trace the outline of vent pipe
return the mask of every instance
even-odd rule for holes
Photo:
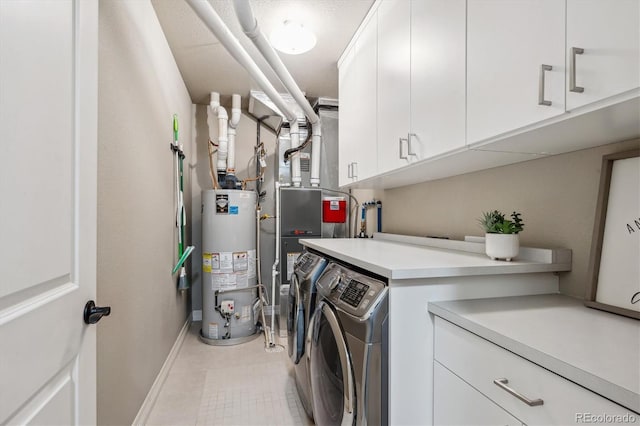
[[[234,6],[238,20],[244,32],[258,49],[280,80],[302,109],[312,126],[312,154],[311,177],[310,182],[312,186],[317,187],[320,185],[319,173],[320,173],[320,166],[321,132],[319,118],[282,61],[258,26],[258,22],[254,16],[249,0],[234,0]],[[292,131],[292,148],[299,147],[299,142],[294,145],[293,136],[293,128]],[[299,164],[299,152],[292,157],[292,162],[297,158]],[[292,180],[295,186],[296,180],[295,172],[292,172]]]
[[[208,118],[210,129],[217,116],[218,122],[218,151],[216,168],[219,176],[227,172],[228,142],[228,134],[227,130],[228,120],[228,116],[225,108],[220,105],[220,95],[216,92],[211,92],[210,97],[210,108],[208,112]]]
[[[186,0],[189,5],[218,40],[232,56],[250,75],[284,115],[290,124],[292,147],[299,147],[299,132],[297,118],[295,114],[289,107],[263,73],[215,11],[209,2],[205,0]],[[299,155],[295,155],[292,159],[292,180],[295,186],[300,186],[301,179]]]
[[[235,141],[236,129],[239,123],[241,115],[241,97],[237,94],[232,94],[232,102],[231,117],[228,122],[229,127],[228,132],[228,145],[227,168],[226,170],[228,175],[235,175]]]

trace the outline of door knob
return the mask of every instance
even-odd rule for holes
[[[109,316],[112,308],[108,306],[104,307],[97,307],[94,301],[90,299],[86,304],[84,308],[84,322],[87,324],[94,324],[98,322],[103,316]]]

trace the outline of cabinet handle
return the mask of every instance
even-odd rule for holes
[[[572,47],[571,49],[570,72],[570,92],[583,93],[584,91],[584,87],[580,87],[576,85],[576,55],[582,55],[584,52],[584,48]]]
[[[408,150],[410,150],[409,146],[408,139],[400,137],[399,140],[399,158],[402,159],[408,159],[408,155],[403,155],[403,148],[402,150],[403,145],[403,141],[407,141],[408,146]]]
[[[507,385],[509,380],[505,378],[501,378],[493,381],[495,385],[496,385],[510,394],[514,396],[525,403],[529,406],[539,406],[543,405],[544,401],[542,399],[538,399],[532,400],[526,397],[513,389]]]
[[[416,156],[418,155],[414,152],[413,152],[411,143],[412,139],[412,136],[417,137],[417,134],[413,133],[408,133],[407,141],[408,147],[408,155],[411,156]]]
[[[545,99],[545,71],[552,71],[552,66],[543,64],[541,66],[539,77],[539,96],[538,105],[551,106],[552,102]]]
[[[347,166],[347,178],[352,178],[352,163],[349,163]]]
[[[358,178],[357,163],[358,162],[353,162],[352,165],[352,178],[356,179]]]

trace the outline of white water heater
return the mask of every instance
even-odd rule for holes
[[[257,334],[258,299],[256,267],[256,224],[255,217],[256,193],[252,191],[230,190],[204,190],[202,194],[202,233],[203,273],[202,286],[203,306],[201,340],[206,343],[216,345],[228,345],[241,343],[253,338]]]

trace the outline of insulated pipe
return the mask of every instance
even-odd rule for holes
[[[239,22],[245,34],[253,42],[282,83],[303,110],[306,116],[312,124],[313,132],[312,140],[311,171],[311,177],[310,182],[312,186],[317,187],[320,185],[319,175],[320,171],[321,131],[319,118],[291,75],[288,70],[259,27],[258,23],[253,13],[249,0],[234,0],[234,8]],[[299,168],[299,159],[295,159],[300,154],[296,153],[292,158],[293,176],[300,173]],[[293,137],[292,139],[292,149],[299,145],[293,145]],[[292,179],[295,187],[297,182]]]
[[[300,153],[296,151],[291,157],[291,180],[294,187],[300,187],[302,180],[301,176],[300,157]],[[297,120],[290,123],[290,130],[291,148],[296,148],[300,145],[299,140],[299,126]]]
[[[241,97],[237,94],[232,94],[232,103],[231,116],[228,122],[229,129],[228,130],[228,147],[227,166],[226,170],[228,175],[235,175],[235,141],[236,129],[239,123],[241,116]]]
[[[218,151],[216,168],[218,172],[226,172],[227,168],[228,144],[228,134],[227,130],[228,116],[226,111],[220,104],[220,95],[216,92],[211,92],[210,105],[212,114],[217,115],[218,123]],[[210,116],[212,122],[215,118]]]
[[[250,75],[284,115],[288,122],[292,122],[298,120],[295,114],[289,107],[263,73],[215,11],[209,2],[205,0],[185,0],[224,47]]]

